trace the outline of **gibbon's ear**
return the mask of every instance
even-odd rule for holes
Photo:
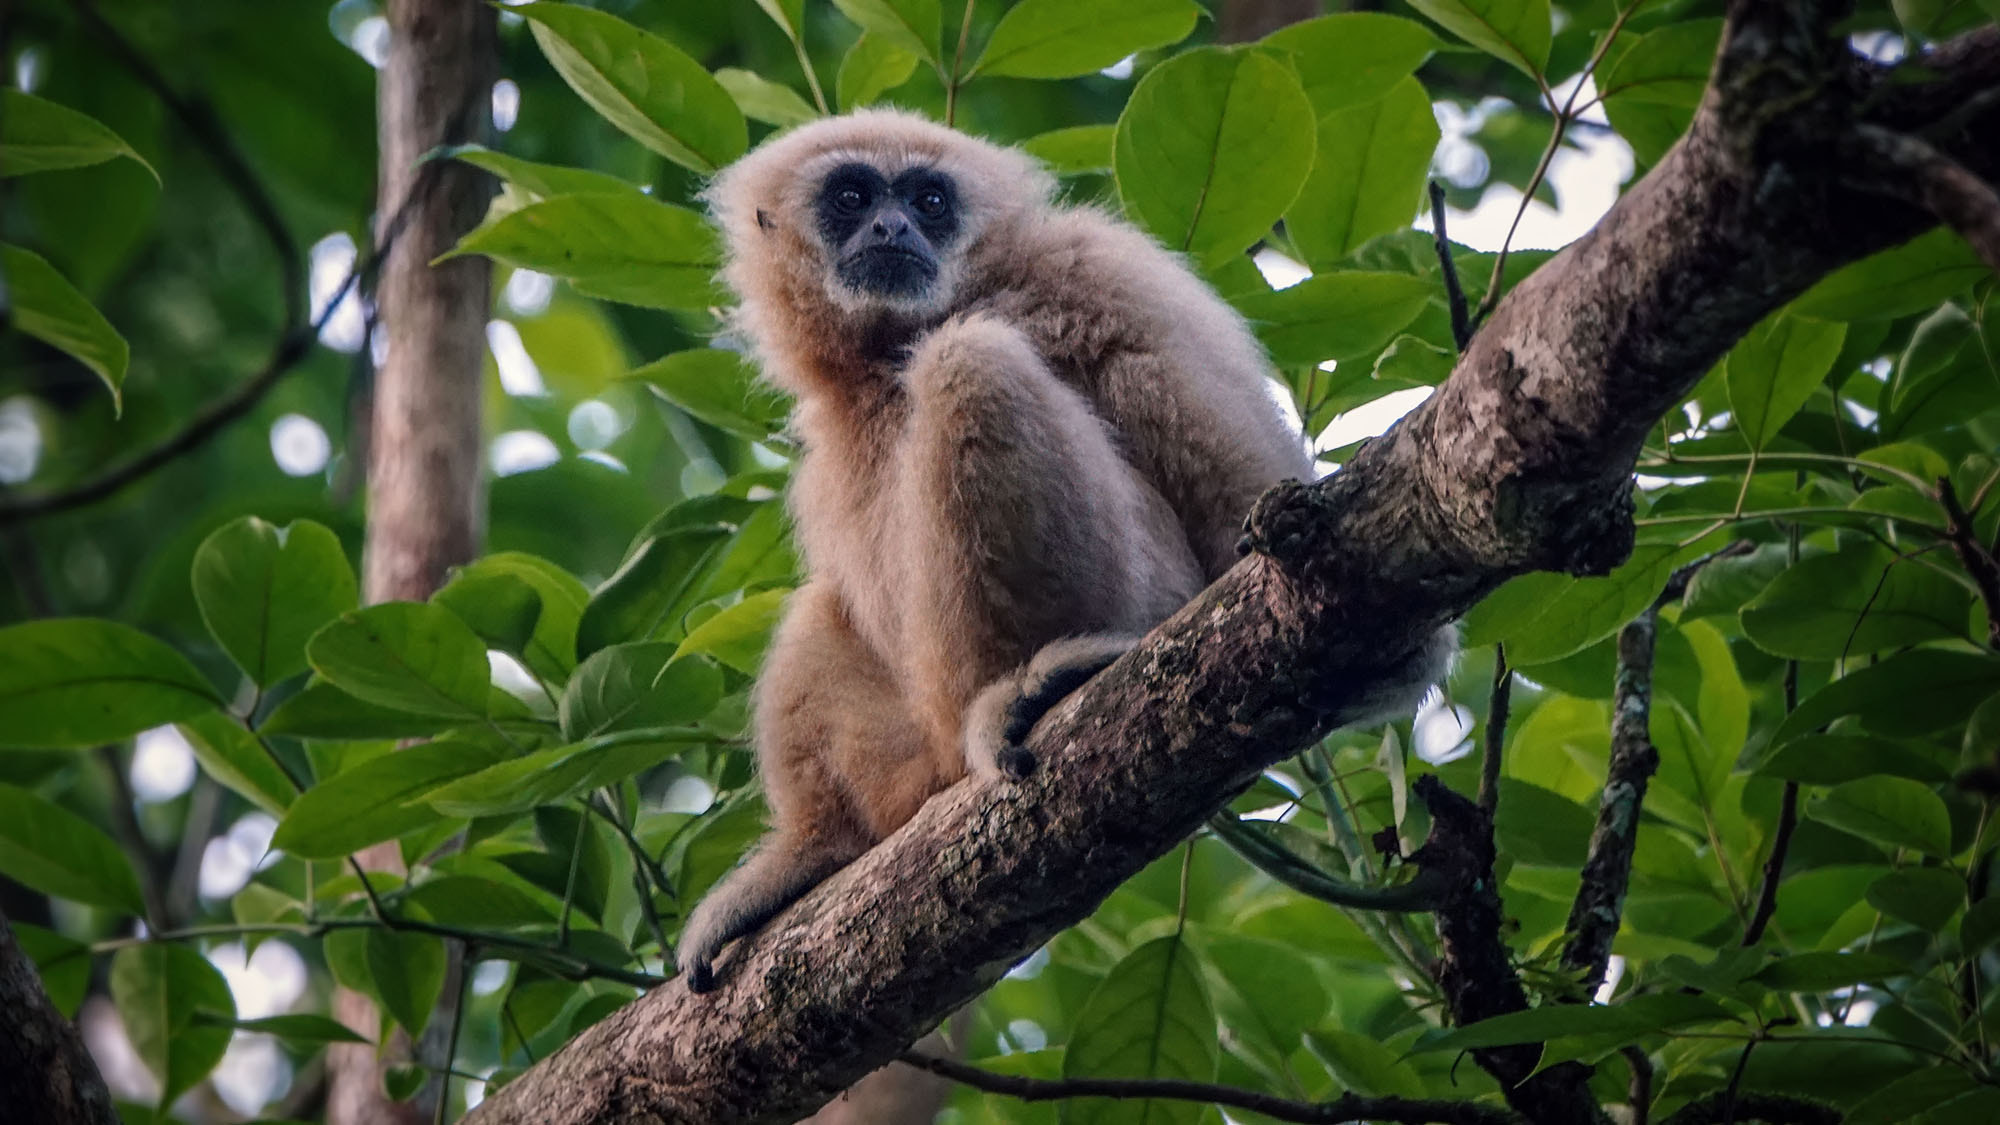
[[[759,228],[766,231],[775,229],[776,224],[768,212],[762,209],[757,209],[755,214]]]

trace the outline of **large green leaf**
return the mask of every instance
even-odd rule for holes
[[[192,947],[164,942],[151,942],[119,951],[111,962],[109,988],[135,1053],[161,1084],[159,1105],[168,1105],[206,1076],[222,1058],[233,1034],[228,1024],[197,1020],[198,1012],[232,1021],[236,1014],[235,999],[223,975]]]
[[[1691,1024],[1731,1020],[1730,1011],[1706,997],[1681,993],[1644,995],[1615,1005],[1552,1004],[1488,1018],[1464,1027],[1424,1037],[1412,1052],[1461,1051],[1523,1043],[1542,1043],[1555,1038],[1612,1034],[1633,1037]]]
[[[1286,215],[1287,232],[1313,269],[1323,271],[1375,236],[1407,228],[1419,208],[1433,153],[1440,137],[1429,96],[1415,78],[1405,78],[1381,98],[1328,112],[1320,120],[1314,165],[1301,193]]]
[[[1190,0],[1024,0],[1006,11],[969,74],[1049,79],[1067,78],[1094,73],[1135,52],[1180,42],[1193,28],[1201,9]]]
[[[515,815],[630,778],[713,738],[710,733],[680,728],[645,728],[608,734],[507,759],[423,793],[420,799],[447,817],[485,817]],[[683,710],[700,709],[699,686],[673,703]]]
[[[463,720],[463,716],[421,715],[364,701],[318,678],[274,709],[257,728],[262,735],[331,740],[387,740],[424,737],[440,732]]]
[[[292,805],[274,833],[272,848],[310,859],[340,858],[382,840],[392,839],[435,821],[437,814],[415,799],[449,781],[492,765],[497,757],[495,750],[471,743],[444,741],[428,743],[379,755],[349,768],[309,788]]]
[[[1548,64],[1552,36],[1550,0],[1410,0],[1411,6],[1476,47],[1504,61],[1533,78],[1542,74]]]
[[[580,664],[562,696],[558,712],[565,740],[573,742],[612,732],[691,723],[706,716],[721,696],[723,680],[713,665],[697,658],[676,658],[676,645],[660,642],[640,642],[608,646]]]
[[[617,194],[623,192],[640,193],[637,187],[617,177],[593,170],[540,163],[472,144],[440,148],[433,157],[455,159],[479,167],[532,196],[540,198],[577,194]]]
[[[1846,715],[1857,716],[1865,730],[1891,736],[1926,734],[1962,723],[1980,700],[2000,688],[2000,660],[1987,655],[1932,649],[1920,649],[1884,658],[1880,663],[1856,669],[1804,699],[1798,708],[1785,718],[1772,740],[1780,744],[1812,732]]]
[[[1112,168],[1115,139],[1115,125],[1083,125],[1058,129],[1043,133],[1022,142],[1022,148],[1060,175],[1072,175],[1109,172]]]
[[[1175,935],[1142,944],[1119,962],[1099,984],[1076,1017],[1063,1061],[1063,1078],[1110,1077],[1213,1081],[1219,1056],[1216,1025],[1194,951]],[[1080,1125],[1143,1123],[1194,1123],[1201,1120],[1205,1107],[1193,1102],[1081,1100],[1068,1105],[1065,1120]]]
[[[732,97],[710,73],[668,41],[607,13],[571,4],[540,2],[511,7],[509,12],[530,19],[535,40],[558,73],[587,102],[614,125],[660,155],[699,172],[713,172],[741,156],[747,147],[747,124]]]
[[[214,689],[184,657],[163,643],[128,626],[105,620],[77,618],[41,620],[0,628],[0,713],[5,715],[0,741],[15,747],[84,747],[125,738],[147,729],[198,715],[220,705]]]
[[[344,614],[313,636],[306,651],[313,668],[330,683],[364,701],[415,714],[464,719],[482,719],[488,714],[490,677],[485,644],[462,620],[442,606],[393,601]]]
[[[1947,227],[1938,227],[1902,245],[1868,257],[1830,274],[1791,304],[1791,311],[1805,316],[1848,321],[1896,318],[1924,310],[1992,275],[1972,247]]]
[[[1290,287],[1240,298],[1236,304],[1280,366],[1302,366],[1367,354],[1390,340],[1421,313],[1433,290],[1430,282],[1405,274],[1352,271],[1321,273]]]
[[[516,653],[531,671],[552,683],[564,681],[575,667],[576,638],[579,621],[590,595],[586,587],[575,577],[550,561],[522,552],[500,552],[482,557],[454,572],[452,580],[432,598],[471,623],[476,615],[467,604],[495,588],[490,583],[507,581],[530,588],[539,599],[539,611],[525,644]]]
[[[1971,596],[1953,581],[1919,563],[1902,560],[1875,543],[1857,542],[1838,552],[1806,558],[1788,568],[1740,612],[1744,633],[1759,647],[1772,654],[1795,659],[1834,659],[1865,655],[1933,639],[1963,635]]]
[[[296,796],[297,790],[286,770],[277,763],[253,735],[228,716],[215,712],[179,723],[177,727],[205,772],[220,783],[274,815],[281,815]]]
[[[323,525],[302,519],[282,529],[255,517],[243,517],[219,528],[204,541],[194,556],[191,579],[196,602],[211,633],[258,687],[267,687],[306,669],[305,646],[311,635],[340,613],[356,608],[359,587],[338,538]]]
[[[1825,379],[1840,351],[1845,335],[1845,325],[1780,314],[1757,325],[1725,357],[1725,382],[1738,427],[1752,448],[1762,450]]]
[[[839,106],[845,111],[852,111],[872,103],[889,90],[901,85],[913,75],[920,60],[918,55],[899,46],[890,38],[864,33],[843,56],[836,78],[836,95]]]
[[[1295,199],[1313,162],[1316,114],[1289,68],[1256,50],[1203,48],[1179,55],[1151,70],[1135,89],[1118,121],[1114,157],[1119,194],[1127,213],[1168,245],[1207,262],[1242,251],[1264,236]]]
[[[715,71],[715,78],[729,93],[747,118],[782,127],[788,127],[812,120],[821,115],[796,90],[741,68],[723,68]]]
[[[136,161],[159,181],[158,172],[128,143],[104,124],[81,112],[16,89],[0,90],[0,178],[87,166],[123,157]]]
[[[1910,964],[1894,957],[1865,953],[1820,952],[1816,951],[1778,958],[1748,978],[1776,990],[1796,992],[1822,992],[1866,982],[1886,980],[1905,975],[1910,971]]]
[[[412,1035],[421,1035],[442,992],[448,961],[443,939],[425,934],[371,927],[364,938],[363,959],[370,979],[369,993],[381,1001],[385,1010]]]
[[[1696,19],[1672,22],[1633,41],[1597,81],[1607,117],[1643,163],[1656,163],[1688,127],[1707,87],[1722,28],[1721,19]]]
[[[712,277],[720,259],[715,232],[700,215],[688,209],[661,203],[638,193],[602,193],[553,197],[497,216],[466,235],[446,257],[479,253],[513,266],[564,277],[581,293],[614,301],[659,308],[700,308],[719,303],[722,296]]]
[[[143,916],[146,910],[137,880],[125,855],[107,835],[88,821],[30,791],[0,783],[0,874],[41,893]]]
[[[790,405],[786,398],[758,380],[756,370],[737,353],[716,348],[700,348],[674,353],[634,370],[628,378],[645,382],[665,399],[690,414],[724,430],[753,441],[765,441],[782,429]]]
[[[862,27],[867,35],[937,65],[943,64],[939,48],[941,18],[939,0],[834,0],[836,7],[851,20]]]
[[[782,614],[783,603],[790,593],[788,589],[772,589],[751,595],[742,601],[719,612],[691,630],[677,650],[682,655],[699,654],[709,656],[746,675],[754,675],[761,665],[764,652]]]
[[[1872,777],[1842,784],[1809,803],[1807,811],[1812,818],[1863,837],[1889,845],[1912,848],[1942,858],[1950,857],[1950,816],[1942,800],[1930,786],[1896,777]]]
[[[72,356],[100,378],[113,395],[114,409],[122,412],[122,386],[129,364],[129,347],[125,340],[90,302],[44,258],[21,247],[0,243],[0,298],[0,311],[15,329]]]
[[[1681,553],[1671,544],[1640,544],[1628,560],[1606,576],[1576,580],[1568,584],[1533,618],[1519,622],[1504,634],[1509,661],[1522,667],[1556,660],[1614,634],[1653,602],[1671,574]]]
[[[1278,30],[1265,38],[1263,43],[1289,51],[1309,101],[1320,114],[1374,100],[1392,91],[1440,46],[1436,35],[1417,21],[1376,12],[1349,12],[1303,21]]]
[[[757,505],[725,496],[691,501],[667,514],[684,513],[685,519],[647,530],[621,565],[593,594],[577,628],[577,656],[585,657],[612,643],[650,638],[654,631],[691,607],[693,596],[721,549]]]

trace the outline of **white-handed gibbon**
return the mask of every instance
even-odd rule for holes
[[[791,598],[755,689],[754,732],[772,832],[692,913],[678,950],[691,989],[712,988],[711,961],[725,942],[751,931],[908,820],[925,800],[967,775],[1025,774],[1035,763],[1019,746],[1040,714],[1235,563],[1242,522],[1256,496],[1284,478],[1310,478],[1313,462],[1271,395],[1269,363],[1243,320],[1174,255],[1103,210],[1053,204],[1053,179],[1029,157],[903,112],[874,110],[818,121],[776,137],[718,175],[705,194],[726,243],[725,281],[740,301],[734,321],[768,379],[797,398],[791,426],[802,447],[788,498],[808,580]],[[1451,653],[1443,633],[1390,684],[1341,719],[1413,708]]]

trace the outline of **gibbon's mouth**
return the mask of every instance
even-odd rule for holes
[[[880,297],[912,297],[922,294],[938,276],[937,266],[928,258],[911,251],[891,246],[867,247],[841,262],[837,271],[840,278],[848,287]]]

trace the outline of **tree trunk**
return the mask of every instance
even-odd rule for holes
[[[429,264],[479,221],[493,189],[488,176],[449,160],[418,163],[423,154],[440,145],[479,140],[488,132],[490,92],[498,73],[495,11],[481,0],[389,0],[390,44],[378,91],[379,165],[376,244],[388,246],[375,298],[386,345],[375,379],[369,441],[368,521],[364,557],[364,597],[369,602],[425,599],[443,582],[449,568],[472,559],[482,520],[480,403],[491,266],[480,256]],[[328,1125],[414,1125],[431,1117],[419,1105],[391,1103],[381,1088],[381,1065],[393,1054],[407,1056],[408,1045],[400,1034],[389,1052],[358,1044],[329,1047]],[[364,995],[340,989],[335,996],[336,1016],[372,1041],[382,1026],[376,1006]],[[455,1017],[462,960],[454,954],[442,1003],[431,1024],[445,1029]],[[363,852],[361,862],[374,871],[400,868],[397,847],[390,843]],[[443,1095],[442,1083],[433,1082],[422,1101]]]
[[[7,1119],[68,1125],[118,1125],[110,1092],[74,1025],[60,1014],[44,991],[36,967],[17,943],[5,916],[0,914],[0,1090]]]
[[[1751,326],[1837,267],[1914,235],[1936,220],[1916,208],[1853,184],[1846,161],[1858,125],[1925,133],[1938,149],[1989,180],[2000,163],[2000,103],[1971,96],[2000,86],[2000,32],[1976,31],[1923,57],[1928,83],[1856,60],[1833,29],[1847,5],[1813,0],[1733,0],[1711,89],[1688,134],[1589,234],[1522,282],[1473,338],[1448,381],[1420,408],[1324,482],[1275,488],[1250,516],[1248,558],[1041,723],[1030,743],[1046,768],[1020,785],[968,780],[928,802],[908,824],[736,947],[720,965],[720,989],[696,996],[674,981],[608,1017],[493,1095],[467,1119],[480,1125],[785,1122],[822,1103],[896,1054],[1192,831],[1265,768],[1316,738],[1347,699],[1506,579],[1535,568],[1601,574],[1628,556],[1633,540],[1631,472],[1645,434]]]

